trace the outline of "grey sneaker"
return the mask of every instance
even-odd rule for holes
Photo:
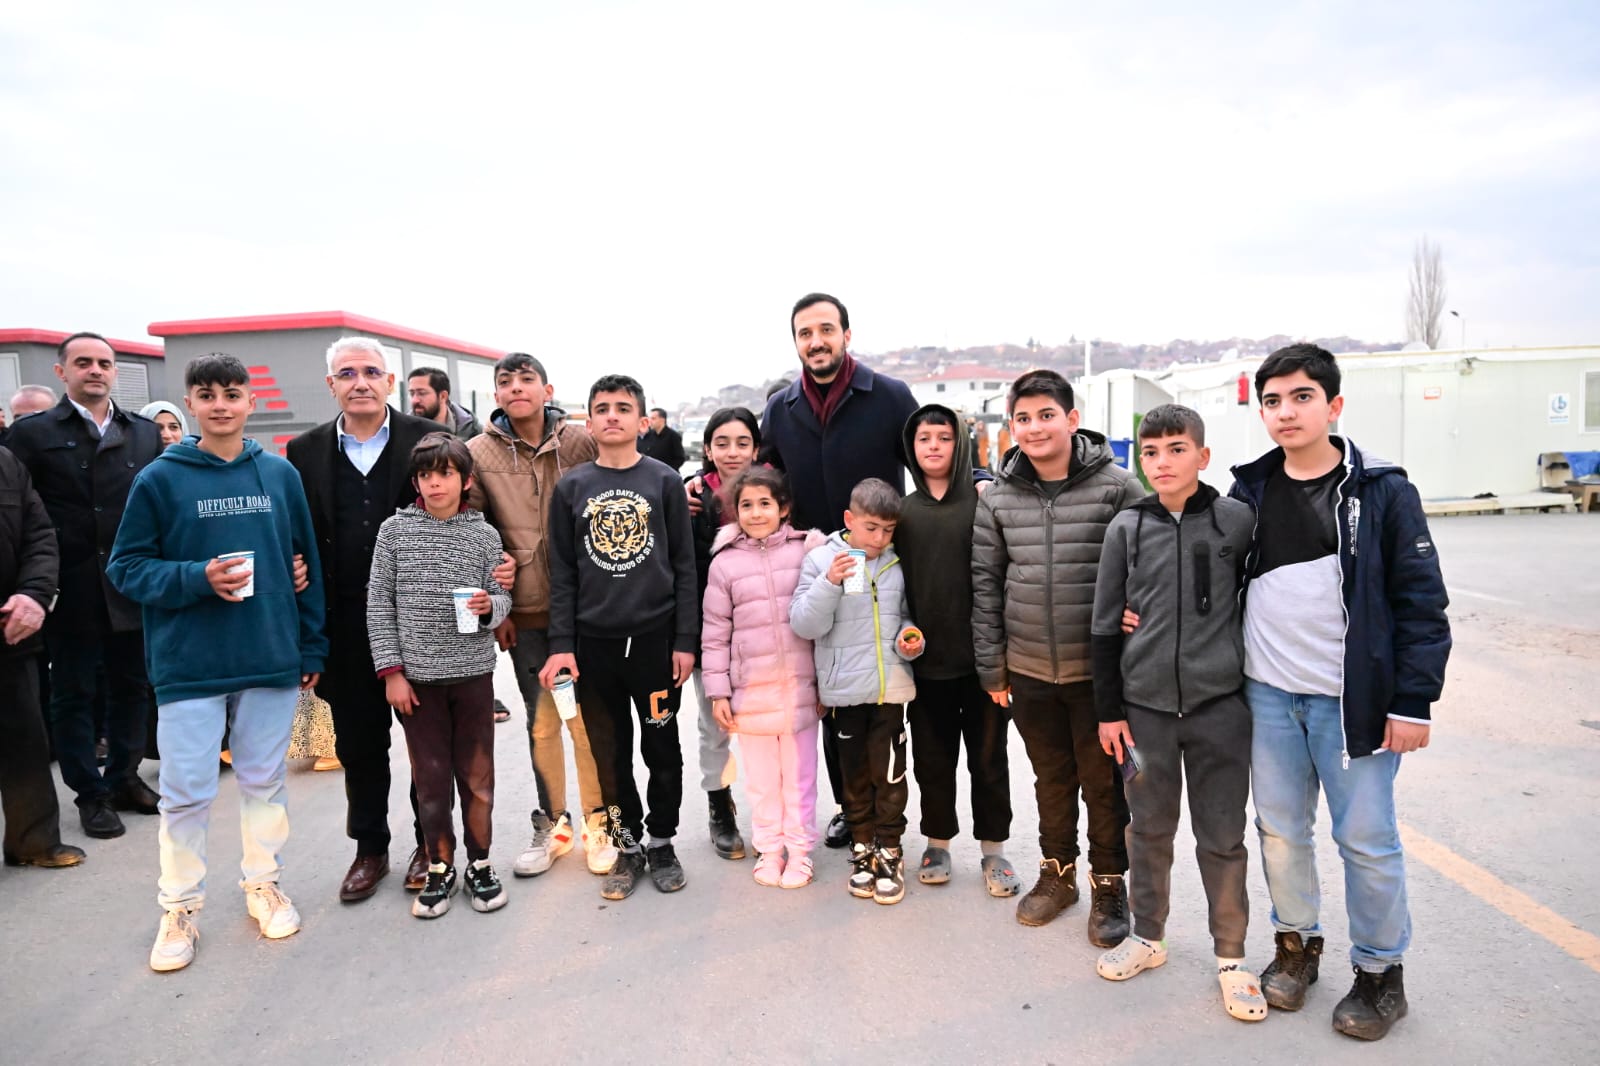
[[[861,843],[852,843],[850,855],[851,871],[848,882],[849,893],[859,898],[873,898],[876,879],[876,852],[872,845]]]
[[[621,900],[630,896],[637,887],[640,879],[646,871],[646,859],[642,850],[632,849],[618,852],[617,858],[612,869],[602,882],[601,894],[603,898],[610,900]]]
[[[529,845],[513,863],[513,874],[519,877],[533,877],[547,871],[556,859],[570,851],[574,842],[574,831],[568,816],[564,811],[554,822],[544,811],[534,811],[531,817],[533,832]]]
[[[651,879],[659,891],[669,893],[681,890],[686,884],[686,878],[681,862],[676,856],[674,847],[670,842],[647,848],[645,853]]]

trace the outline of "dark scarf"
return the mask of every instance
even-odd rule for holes
[[[821,387],[814,381],[809,372],[803,369],[801,376],[803,393],[819,422],[825,426],[848,392],[857,362],[845,351],[840,367],[824,393]]]

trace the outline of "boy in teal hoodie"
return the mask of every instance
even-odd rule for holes
[[[226,728],[240,794],[244,851],[242,871],[248,911],[268,939],[297,933],[301,920],[291,901],[278,889],[279,853],[287,838],[286,757],[298,691],[313,686],[324,665],[323,594],[310,513],[298,474],[289,463],[244,437],[245,422],[255,403],[246,368],[233,356],[214,354],[193,360],[185,370],[186,405],[198,422],[199,441],[174,444],[135,479],[107,569],[112,584],[143,607],[147,662],[159,709],[160,779],[160,903],[166,911],[149,962],[156,971],[180,970],[192,961],[198,936],[194,915],[203,906],[208,813],[218,788],[218,751]],[[295,593],[294,556],[307,561],[312,584]]]

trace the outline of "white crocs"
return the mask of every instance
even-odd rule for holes
[[[1268,1005],[1255,975],[1235,965],[1219,968],[1218,974],[1224,1007],[1229,1015],[1241,1021],[1253,1022],[1264,1020],[1268,1012]]]
[[[1129,935],[1118,945],[1104,952],[1099,958],[1096,965],[1097,973],[1103,978],[1114,981],[1126,981],[1144,970],[1159,967],[1167,961],[1168,955],[1164,942],[1151,942],[1135,935]]]

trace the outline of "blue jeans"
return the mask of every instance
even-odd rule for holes
[[[1378,972],[1401,962],[1411,936],[1403,854],[1398,832],[1393,785],[1401,757],[1388,751],[1354,759],[1344,768],[1340,702],[1336,697],[1290,693],[1247,678],[1244,691],[1253,718],[1252,785],[1265,874],[1272,903],[1272,921],[1277,931],[1321,935],[1319,916],[1320,893],[1313,843],[1319,781],[1330,811],[1333,836],[1343,859],[1352,964],[1363,971]]]
[[[219,756],[224,729],[228,728],[234,777],[239,791],[243,848],[241,888],[277,881],[282,868],[280,853],[289,831],[286,790],[286,758],[298,695],[297,687],[248,689],[230,694],[165,703],[159,706],[158,739],[162,755],[160,763],[160,859],[159,902],[164,909],[200,909],[205,897],[206,841],[210,809],[218,790]]]

